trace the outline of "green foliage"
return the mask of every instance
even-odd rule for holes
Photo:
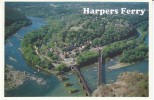
[[[149,85],[148,78],[148,74],[146,74],[148,73],[144,74],[143,78],[137,85],[139,89],[139,91],[143,91],[140,93],[139,94],[143,97],[149,96],[148,95],[149,93],[148,89],[149,91]]]
[[[129,40],[131,41],[125,40],[123,41],[115,42],[115,43],[108,45],[102,50],[102,54],[104,58],[108,58],[107,57],[111,58],[120,54],[125,50],[132,48],[134,48],[136,45],[134,40]]]
[[[98,53],[94,51],[86,51],[81,53],[80,53],[77,58],[76,60],[78,65],[83,66],[89,64],[91,64],[97,61]]]
[[[40,59],[35,53],[33,50],[32,46],[33,45],[29,44],[27,46],[22,48],[23,53],[25,58],[27,62],[33,65],[34,64],[38,63],[40,60]]]
[[[56,68],[57,71],[63,71],[67,69],[67,68],[66,64],[62,63],[56,66]]]
[[[40,43],[39,44],[37,39],[40,39],[39,42],[43,43],[42,42],[41,40],[44,36],[45,34],[44,30],[40,29],[41,30],[34,31],[27,34],[23,39],[21,44],[22,50],[22,52],[27,62],[32,65],[39,65],[41,67],[49,69],[54,67],[53,66],[51,62],[52,61],[44,60],[40,59],[39,57],[35,52],[34,45],[40,46]]]
[[[51,58],[52,60],[56,60],[57,62],[58,58],[58,55],[57,55],[52,52],[48,52],[47,56]]]
[[[95,46],[97,45],[102,46],[118,41],[123,40],[136,35],[136,31],[134,29],[133,31],[131,27],[128,22],[129,21],[127,21],[123,19],[119,19],[115,20],[111,21],[113,22],[109,22],[105,25],[104,34],[103,32],[101,36],[98,37],[100,38],[95,38],[92,43],[94,43],[91,45]]]
[[[120,97],[118,96],[127,97],[148,97],[149,95],[149,86],[148,73],[144,73],[143,75],[143,73],[133,72],[124,72],[126,73],[121,73],[118,77],[117,81],[114,83],[108,85],[104,85],[102,84],[95,92],[94,94],[93,92],[93,96],[100,96],[105,97],[103,96],[110,97],[114,97],[112,96]],[[116,92],[116,91],[120,91],[121,92]]]
[[[140,32],[140,36],[139,41],[141,43],[145,42],[146,35],[147,37],[148,35],[148,22],[146,21],[141,23],[140,23],[137,28],[138,32],[139,34]]]
[[[114,5],[110,3],[50,3],[46,2],[46,3],[18,3],[14,3],[14,5],[8,3],[9,6],[17,7],[23,11],[28,15],[40,17],[47,18],[48,24],[39,30],[30,33],[25,36],[22,42],[22,46],[24,55],[28,62],[39,65],[45,68],[50,64],[46,61],[41,59],[35,54],[34,50],[35,50],[34,46],[37,46],[38,50],[44,55],[48,56],[51,59],[55,61],[62,61],[59,54],[67,53],[72,55],[68,57],[74,57],[74,55],[70,53],[73,49],[75,52],[75,57],[78,65],[82,66],[93,63],[97,61],[98,53],[93,51],[89,51],[89,49],[100,46],[104,46],[102,53],[104,58],[108,58],[106,60],[107,62],[110,58],[120,54],[130,49],[133,49],[141,43],[135,41],[135,37],[137,36],[137,32],[135,28],[139,26],[138,24],[148,20],[148,12],[141,17],[134,15],[125,15],[127,16],[119,15],[104,15],[100,16],[86,15],[80,13],[81,9],[86,6],[89,6],[95,8],[96,6],[102,8],[100,7],[107,8],[121,8],[121,3],[115,3]],[[136,4],[132,3],[128,4],[122,3],[124,7],[132,8],[136,7],[143,8],[147,9],[147,4],[144,3],[140,5],[137,3]],[[63,64],[59,64],[56,70],[61,71],[66,70]],[[147,31],[148,28],[147,24],[142,26],[142,29]],[[82,47],[83,45],[85,48],[81,50],[76,50]],[[142,54],[141,58],[146,54]]]
[[[120,59],[121,62],[130,63],[134,62],[141,61],[148,58],[148,46],[144,44],[141,45],[136,48],[130,49],[124,51],[121,57],[121,61]]]
[[[93,46],[98,45],[104,45],[127,38],[133,35],[129,34],[131,31],[131,24],[132,22],[134,26],[135,25],[139,22],[148,18],[148,14],[144,14],[141,18],[135,15],[131,16],[121,16],[117,15],[109,16],[105,15],[101,16],[93,16],[89,15],[89,16],[81,14],[80,14],[81,9],[86,6],[90,6],[94,8],[95,8],[97,4],[97,7],[102,8],[109,8],[114,6],[116,8],[120,8],[119,3],[115,3],[114,5],[111,3],[99,3],[101,4],[94,3],[55,3],[51,3],[47,2],[45,3],[6,3],[6,5],[19,8],[20,9],[28,15],[42,17],[47,17],[49,22],[48,29],[50,30],[48,36],[46,36],[46,40],[52,36],[52,40],[54,41],[56,39],[65,42],[73,44],[75,43],[79,45],[83,43],[88,40],[93,40]],[[133,4],[131,3],[127,4],[123,3],[123,6],[131,8],[137,7],[135,6],[139,4]],[[148,6],[145,4],[140,4],[139,8],[145,8]],[[55,37],[51,35],[53,33],[57,33],[60,35],[55,36]],[[100,38],[99,41],[96,39],[94,38]],[[106,17],[103,20],[102,17]],[[64,27],[63,28],[63,29],[60,28]],[[77,27],[77,32],[76,30]]]
[[[31,24],[31,21],[23,14],[17,10],[12,8],[6,7],[5,10],[5,39],[6,39],[11,35],[13,34],[20,29],[20,28]]]

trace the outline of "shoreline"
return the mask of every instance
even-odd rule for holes
[[[107,68],[107,69],[112,70],[121,68],[126,67],[133,64],[136,64],[138,62],[128,63],[122,63],[118,62],[118,63],[114,65]],[[147,61],[149,59],[144,59],[144,61]]]
[[[34,74],[31,74],[24,71],[19,71],[14,69],[13,66],[7,65],[5,67],[5,90],[10,90],[18,87],[23,84],[24,84],[25,81],[30,80],[34,81],[38,84],[41,85],[45,85],[46,83],[46,82],[43,78],[35,76]]]
[[[7,36],[5,36],[5,43],[7,39],[8,39],[15,34],[21,29],[28,26],[32,25],[32,23],[30,19],[29,23],[22,26],[15,30],[13,30],[15,31]],[[11,26],[6,26],[9,27]]]
[[[114,65],[107,68],[111,70],[116,69],[122,68],[133,64],[134,63],[118,63]]]

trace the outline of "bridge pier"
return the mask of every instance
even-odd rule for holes
[[[79,77],[78,73],[77,76],[78,77]]]
[[[81,83],[81,79],[79,79],[80,84]]]
[[[82,89],[86,90],[85,89],[84,86],[82,84]]]
[[[100,56],[98,59],[98,81],[97,86],[99,87],[102,83],[102,58]]]
[[[88,96],[87,92],[86,91],[86,96]]]
[[[99,87],[103,82],[105,84],[106,83],[105,79],[106,81],[105,76],[105,60],[102,56],[102,53],[100,57],[98,57],[98,81],[97,86]]]

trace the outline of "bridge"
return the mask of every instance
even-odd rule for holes
[[[76,72],[78,77],[79,77],[81,85],[82,83],[83,88],[86,92],[86,96],[91,96],[92,91],[90,89],[88,86],[88,85],[85,80],[82,74],[81,73],[80,68],[79,67],[74,65],[75,66],[71,66]]]
[[[102,56],[102,53],[101,56],[98,57],[98,81],[97,86],[98,88],[101,84],[105,84],[106,83],[106,79],[105,76],[106,78],[105,73],[105,60]]]
[[[102,58],[100,57],[98,57],[98,81],[97,86],[99,87],[102,83]]]

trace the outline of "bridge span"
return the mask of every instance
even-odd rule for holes
[[[92,91],[90,89],[88,86],[88,85],[85,80],[82,74],[81,73],[80,68],[78,66],[74,65],[75,66],[71,66],[75,71],[76,72],[78,77],[79,77],[80,81],[81,85],[82,83],[83,88],[86,92],[86,96],[91,96]]]

